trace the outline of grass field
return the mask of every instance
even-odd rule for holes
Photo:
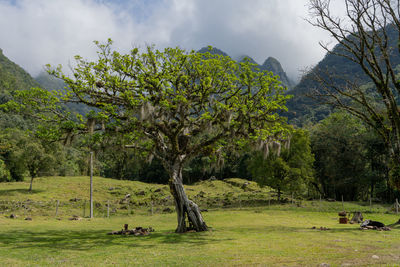
[[[1,266],[182,266],[240,266],[244,265],[287,266],[316,266],[325,263],[335,266],[400,266],[400,229],[395,228],[391,231],[359,230],[358,225],[338,225],[337,211],[342,209],[341,203],[310,202],[303,201],[301,205],[278,205],[250,207],[217,207],[203,213],[206,221],[212,228],[209,232],[197,233],[175,234],[176,218],[175,213],[156,213],[152,216],[147,213],[137,212],[128,216],[121,214],[106,218],[85,219],[78,221],[71,221],[64,217],[57,221],[54,217],[41,214],[33,216],[33,221],[25,221],[22,216],[16,219],[10,219],[5,211],[0,218],[0,258]],[[0,200],[10,197],[35,199],[37,201],[53,196],[64,200],[70,199],[70,195],[66,194],[63,199],[52,190],[62,194],[63,189],[38,189],[50,183],[50,178],[36,181],[37,191],[29,195],[24,191],[15,189],[24,184],[0,184]],[[345,210],[363,210],[366,218],[376,220],[389,224],[397,221],[399,216],[386,212],[388,207],[374,206],[361,206],[357,203],[345,203]],[[147,236],[138,237],[106,235],[113,230],[120,230],[126,222],[131,228],[141,226],[145,227],[152,226],[156,231]],[[131,183],[134,191],[149,186],[149,192],[153,192],[151,187],[163,187],[158,185],[143,185],[136,188],[137,182],[115,181],[116,184],[107,184],[102,190],[110,186],[116,187],[118,183]],[[194,187],[192,192],[203,191],[208,195],[206,185],[202,184],[200,189]],[[310,228],[314,226],[330,228],[325,231]],[[101,196],[107,199],[112,195]]]

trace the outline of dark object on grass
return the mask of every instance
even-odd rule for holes
[[[145,236],[150,234],[150,232],[154,232],[155,231],[152,227],[146,228],[141,227],[137,227],[131,230],[128,229],[128,224],[125,224],[123,229],[119,231],[113,231],[107,234],[110,235],[128,235],[141,236]]]
[[[163,212],[170,213],[174,211],[171,209],[171,208],[167,207],[163,209]]]
[[[347,213],[346,211],[341,211],[337,214],[340,216],[339,219],[339,223],[342,224],[347,224],[348,222]]]
[[[77,221],[82,220],[82,218],[76,215],[74,215],[70,218],[68,219],[71,220],[76,220]]]
[[[9,218],[14,219],[16,219],[18,216],[15,214],[11,214]]]
[[[339,216],[346,217],[347,215],[346,211],[340,211],[338,214]]]
[[[350,222],[351,223],[361,223],[363,220],[363,216],[361,212],[357,211],[355,212],[354,212],[353,216]]]
[[[360,226],[360,227],[371,226],[379,227],[383,227],[386,226],[382,223],[377,221],[368,220],[365,220]]]
[[[323,231],[330,230],[330,228],[324,227],[316,228],[318,227],[314,226],[310,229],[316,230],[320,230]]]
[[[366,220],[360,225],[360,229],[363,230],[371,229],[381,231],[389,231],[392,229],[388,227],[387,227],[382,223],[377,221],[367,220]]]
[[[32,218],[30,217],[26,217],[25,220],[32,221]]]

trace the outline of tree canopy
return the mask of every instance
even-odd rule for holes
[[[49,73],[63,80],[69,89],[64,92],[50,93],[39,88],[19,93],[20,103],[9,103],[8,107],[31,113],[39,112],[37,116],[44,122],[52,125],[52,132],[48,126],[39,128],[42,136],[67,141],[73,136],[80,133],[122,134],[125,147],[129,146],[159,159],[168,173],[171,192],[174,196],[178,218],[177,232],[183,232],[191,228],[200,231],[208,229],[196,204],[187,198],[182,185],[182,168],[187,161],[200,154],[222,154],[224,148],[231,145],[243,146],[256,141],[263,147],[273,140],[284,137],[287,131],[285,120],[277,114],[285,108],[285,102],[288,97],[283,95],[284,89],[277,77],[267,72],[255,72],[252,65],[248,62],[237,63],[228,57],[206,53],[187,52],[178,48],[166,48],[163,52],[149,46],[144,53],[136,48],[124,55],[112,49],[112,40],[104,44],[95,42],[99,49],[97,61],[88,61],[76,55],[76,65],[72,70],[72,75],[65,74],[60,66],[54,69],[48,66]],[[62,112],[62,102],[80,102],[97,109],[85,119],[80,115],[73,117]],[[185,220],[187,214],[188,225]]]

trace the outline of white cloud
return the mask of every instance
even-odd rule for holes
[[[65,64],[77,54],[91,58],[95,56],[95,48],[91,41],[96,40],[105,41],[108,37],[112,38],[119,49],[125,50],[138,45],[155,44],[159,47],[178,46],[188,49],[197,49],[207,45],[214,45],[235,57],[246,53],[261,64],[269,56],[276,57],[291,77],[298,76],[298,69],[317,63],[323,56],[324,52],[318,45],[318,40],[327,39],[326,35],[309,25],[303,18],[307,16],[306,0],[164,0],[136,0],[132,1],[122,0],[117,1],[105,0],[20,0],[14,1],[0,0],[0,47],[9,58],[19,64],[35,76],[45,64]]]

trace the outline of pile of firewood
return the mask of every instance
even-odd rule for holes
[[[150,234],[152,232],[154,232],[154,230],[152,227],[146,228],[141,227],[137,227],[131,230],[128,229],[128,224],[125,224],[123,229],[119,231],[113,231],[107,234],[110,235],[127,235],[142,236],[146,236]]]

